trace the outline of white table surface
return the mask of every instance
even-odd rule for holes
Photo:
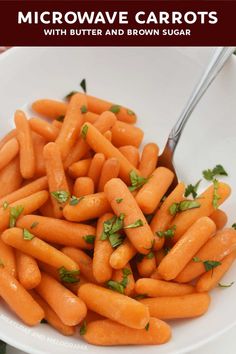
[[[216,339],[196,350],[189,352],[189,354],[232,354],[236,353],[236,327],[234,327]],[[206,62],[209,52],[207,47],[205,50],[200,49],[197,47],[189,47],[187,48],[183,48],[185,54],[195,58],[199,62],[203,63]],[[7,354],[26,354],[26,353],[10,346],[7,346]],[[69,354],[66,350],[64,354]]]

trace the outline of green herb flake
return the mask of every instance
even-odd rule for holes
[[[63,190],[59,190],[57,191],[51,192],[51,196],[52,195],[54,199],[56,199],[59,204],[62,204],[67,202],[70,196],[69,192]]]
[[[213,181],[213,179],[217,176],[228,176],[228,173],[227,173],[222,165],[218,164],[212,170],[210,169],[204,170],[202,173],[204,178],[209,181]]]
[[[36,226],[40,223],[36,221],[32,223],[30,227],[30,229],[32,229],[36,227]]]
[[[87,236],[83,236],[83,240],[84,239],[86,243],[90,244],[94,244],[95,238],[95,236],[93,235],[85,235]]]
[[[63,122],[65,117],[65,115],[61,115],[57,117],[56,120],[60,122]]]
[[[86,321],[83,321],[83,322],[80,328],[80,335],[82,335],[86,334],[87,329],[87,325]]]
[[[202,261],[199,257],[195,256],[197,257],[193,257],[193,261],[196,262],[202,262]]]
[[[227,288],[231,287],[234,283],[234,281],[230,282],[232,283],[226,284],[218,283],[218,286],[222,288]]]
[[[7,345],[4,341],[0,340],[0,354],[6,354]]]
[[[184,196],[187,197],[191,195],[192,195],[192,196],[194,200],[197,196],[197,191],[201,181],[200,179],[195,185],[190,184],[186,187],[185,191]]]
[[[15,227],[16,221],[23,211],[24,209],[24,207],[20,205],[13,207],[10,208],[10,213],[9,226],[10,228]]]
[[[8,208],[9,204],[7,201],[4,201],[3,205],[3,209],[6,210]]]
[[[120,204],[123,200],[123,198],[117,198],[116,200],[117,204]]]
[[[152,251],[150,252],[145,256],[147,259],[151,259],[154,258],[154,253]]]
[[[125,268],[122,270],[123,276],[122,281],[120,283],[125,289],[128,283],[128,277],[131,273],[132,274],[131,270],[127,268]]]
[[[83,105],[82,105],[80,109],[81,113],[86,113],[88,111],[87,106]]]
[[[34,237],[35,236],[26,229],[23,229],[23,239],[29,241],[31,241]]]
[[[165,231],[157,231],[156,234],[158,237],[163,238],[163,237],[167,239],[172,239],[174,236],[176,228],[176,225],[173,225],[173,226]]]
[[[107,284],[108,288],[114,291],[118,292],[122,294],[124,294],[124,286],[118,282],[116,281],[111,280],[107,282]]]
[[[109,240],[112,247],[115,248],[122,244],[124,239],[124,238],[121,234],[117,233],[112,233],[114,234],[109,235]]]
[[[140,188],[146,183],[147,183],[148,179],[140,176],[133,170],[129,173],[131,183],[131,187],[130,185],[129,189],[131,192],[136,190]]]
[[[127,114],[130,115],[135,115],[134,111],[133,111],[129,109],[127,109]]]
[[[83,139],[86,139],[87,134],[88,130],[88,125],[85,124],[82,129],[81,131],[81,135]]]
[[[133,224],[126,225],[128,226],[124,226],[124,229],[128,229],[140,227],[144,225],[142,220],[140,219],[136,220]]]
[[[145,327],[145,330],[148,331],[149,329],[150,324],[149,321]]]
[[[174,216],[175,215],[179,212],[180,212],[196,208],[199,208],[201,206],[199,202],[196,200],[184,200],[179,203],[174,203],[170,206],[169,210],[170,214]]]
[[[232,229],[233,227],[236,231],[236,223],[233,223],[232,225]]]
[[[80,273],[80,271],[78,270],[74,270],[70,271],[68,270],[63,266],[59,268],[58,271],[60,279],[62,282],[71,283],[77,283],[81,280],[78,277]]]
[[[210,260],[205,260],[207,261],[203,261],[204,266],[206,271],[208,271],[212,270],[216,267],[222,264],[220,263],[222,262]]]
[[[103,240],[109,239],[109,240],[111,244],[114,248],[121,244],[123,241],[123,236],[118,233],[118,232],[122,230],[124,225],[123,226],[124,214],[120,214],[120,216],[118,217],[114,216],[103,223],[103,231],[100,239]]]
[[[121,106],[119,105],[112,105],[109,110],[110,111],[114,113],[115,114],[119,113],[119,112],[121,108]]]
[[[84,196],[82,196],[78,198],[75,196],[71,196],[71,198],[69,204],[70,205],[74,206],[78,204],[83,198],[84,200]]]
[[[69,100],[74,94],[78,93],[78,91],[72,91],[66,95],[65,98],[65,99]]]
[[[84,92],[85,93],[87,93],[87,88],[86,79],[82,79],[81,83],[80,81],[80,86]]]
[[[218,202],[221,198],[218,193],[219,183],[217,179],[214,179],[213,182],[213,197],[212,204],[215,210],[216,209],[218,208]]]
[[[147,294],[138,294],[134,296],[134,299],[139,300],[143,299],[148,297]]]

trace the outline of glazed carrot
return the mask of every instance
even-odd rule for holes
[[[16,262],[18,279],[19,281],[23,286],[27,290],[35,288],[40,283],[41,279],[41,274],[39,268],[35,259],[30,256],[23,253],[19,251],[16,251]]]
[[[19,143],[20,150],[20,169],[22,176],[26,179],[28,179],[34,176],[36,163],[35,162],[35,155],[32,137],[32,135],[29,123],[23,111],[17,110],[15,114],[15,122],[17,133],[17,139]]]
[[[36,192],[41,191],[47,188],[48,185],[46,176],[44,176],[30,183],[7,195],[0,199],[0,207],[6,200],[9,204],[18,200],[29,196]]]
[[[207,292],[211,290],[216,287],[221,279],[231,266],[234,261],[236,257],[236,253],[234,252],[233,252],[227,256],[221,261],[221,265],[215,268],[213,272],[209,271],[200,276],[196,284],[196,288],[197,292]]]
[[[70,326],[74,326],[80,323],[86,315],[87,311],[86,307],[83,301],[66,288],[52,277],[43,272],[42,273],[42,279],[36,290],[39,294],[55,312],[62,322],[66,325]]]
[[[109,262],[113,249],[108,239],[104,240],[100,240],[103,232],[103,223],[113,217],[113,214],[105,214],[100,218],[98,220],[97,225],[97,229],[94,247],[94,251],[92,264],[92,268],[94,277],[98,283],[103,283],[111,279],[112,273],[112,268]]]
[[[16,129],[14,129],[12,130],[5,135],[0,141],[0,150],[10,139],[11,141],[11,139],[16,137]]]
[[[154,298],[140,300],[140,302],[148,307],[151,316],[161,319],[173,319],[188,318],[197,317],[203,315],[208,309],[210,302],[210,297],[206,292],[201,294],[191,294],[179,296],[158,297]]]
[[[41,99],[34,102],[33,101],[32,107],[31,107],[33,111],[48,118],[55,119],[66,114],[68,105],[67,103],[59,101],[48,99]]]
[[[19,146],[18,142],[16,138],[13,138],[4,144],[0,151],[0,169],[4,168],[18,153],[19,151]]]
[[[112,131],[112,144],[117,147],[125,146],[126,145],[130,145],[134,146],[138,148],[140,145],[142,141],[144,133],[141,129],[135,126],[121,121],[117,121],[112,128],[111,133]]]
[[[16,315],[21,318],[22,321],[28,325],[31,326],[37,325],[44,317],[44,311],[32,297],[24,288],[4,267],[0,267],[0,295]]]
[[[121,178],[125,180],[129,184],[130,180],[129,174],[133,169],[138,175],[139,173],[135,168],[124,156],[117,148],[112,145],[112,143],[107,140],[94,126],[89,123],[85,123],[82,128],[81,131],[82,132],[86,131],[86,134],[84,134],[85,139],[88,144],[95,152],[99,152],[104,154],[106,158],[108,158],[115,157],[120,163],[120,174]]]
[[[99,116],[98,114],[91,112],[87,112],[84,114],[84,118],[85,122],[90,122],[88,123],[94,124],[97,120]]]
[[[143,149],[139,166],[139,169],[142,176],[147,178],[148,177],[153,173],[156,168],[157,164],[159,151],[159,147],[154,143],[149,143],[145,145]]]
[[[96,282],[96,281],[93,274],[92,259],[84,252],[78,249],[71,247],[63,247],[61,251],[77,263],[80,269],[81,274],[85,276],[89,281]]]
[[[0,258],[1,266],[5,266],[4,267],[11,275],[15,277],[16,275],[16,266],[15,255],[12,247],[9,246],[4,243],[0,237]]]
[[[135,168],[138,168],[139,162],[139,150],[135,147],[131,145],[120,146],[119,150],[128,160]]]
[[[105,195],[105,193],[101,192],[102,193],[97,193],[89,195],[84,196],[77,205],[71,205],[67,204],[64,208],[63,210],[63,214],[66,219],[70,221],[78,221],[76,222],[84,221],[92,219],[97,218],[103,215],[103,214],[111,211],[111,208],[109,203]]]
[[[35,291],[31,291],[30,293],[31,295],[34,299],[41,307],[44,311],[44,319],[54,328],[61,333],[66,336],[71,336],[75,334],[75,327],[66,325],[63,323],[55,312],[47,303],[47,302],[43,300],[43,298],[38,295]]]
[[[141,277],[149,277],[153,272],[156,268],[156,261],[154,253],[151,251],[148,255],[143,257],[141,260],[137,262],[137,266],[138,272]]]
[[[110,264],[112,268],[116,269],[120,269],[124,268],[127,263],[131,260],[136,253],[137,251],[130,241],[127,239],[125,239],[123,243],[114,250],[110,257]]]
[[[211,260],[216,261],[221,261],[225,257],[231,253],[236,250],[236,230],[228,228],[223,230],[218,231],[215,236],[210,239],[195,255],[196,259],[203,261]],[[175,280],[179,282],[188,282],[192,280],[206,272],[205,266],[204,266],[203,262],[198,262],[191,260],[178,276]]]
[[[86,195],[93,194],[94,192],[94,184],[93,180],[89,177],[78,177],[75,181],[73,189],[73,195],[77,197],[80,197]]]
[[[17,223],[17,227],[24,228],[28,229],[36,236],[45,241],[49,243],[54,243],[60,245],[65,245],[77,247],[86,249],[90,249],[93,247],[92,243],[86,242],[86,236],[95,237],[95,228],[92,226],[84,224],[73,223],[63,220],[47,217],[35,215],[27,215],[18,219]]]
[[[71,98],[63,123],[62,127],[57,138],[55,142],[58,146],[62,156],[62,160],[65,160],[75,142],[78,137],[80,129],[84,121],[83,112],[82,114],[84,108],[86,111],[87,103],[86,98],[83,94],[77,93]]]
[[[31,213],[37,210],[47,201],[48,197],[48,192],[44,190],[33,194],[32,195],[19,200],[12,203],[6,209],[2,208],[0,208],[0,230],[1,232],[5,230],[9,225],[10,216],[11,208],[13,208],[22,207],[22,211],[20,215],[23,215]]]
[[[51,200],[52,199],[48,199],[39,209],[40,214],[43,216],[47,217],[54,218],[54,211],[53,206]]]
[[[105,189],[104,188],[105,185],[110,179],[118,177],[119,172],[120,168],[120,164],[118,160],[115,158],[108,158],[104,163],[101,171],[100,176],[98,187],[98,191],[101,192]]]
[[[150,226],[154,234],[155,238],[155,242],[153,248],[156,250],[162,249],[165,239],[164,237],[158,237],[157,232],[160,231],[166,231],[173,218],[174,218],[169,211],[170,206],[174,203],[178,203],[183,200],[184,196],[185,186],[181,181],[175,188],[167,197],[156,212],[150,224]]]
[[[112,140],[112,132],[109,130],[104,133],[104,137],[109,141],[111,142]]]
[[[171,226],[175,225],[176,229],[174,239],[174,241],[177,241],[190,226],[198,219],[203,216],[210,216],[214,212],[213,199],[213,195],[214,187],[210,186],[201,194],[197,200],[201,206],[195,209],[187,210],[176,215],[171,224]],[[230,196],[231,190],[229,186],[226,183],[220,182],[218,187],[217,192],[220,198],[218,201],[218,205],[220,205]]]
[[[88,159],[81,160],[72,164],[69,168],[68,171],[70,176],[74,178],[87,176],[90,165],[91,164],[92,158],[88,158]]]
[[[15,191],[19,188],[20,188],[22,181],[22,177],[20,171],[19,158],[17,157],[14,159],[6,166],[0,171],[0,187],[1,185],[0,194],[0,198],[1,198]]]
[[[35,165],[36,163],[35,172],[35,177],[39,177],[47,175],[46,174],[45,164],[43,156],[43,150],[45,143],[46,145],[46,141],[43,137],[36,133],[32,132],[32,136],[34,148],[35,156]]]
[[[162,277],[166,280],[171,280],[175,278],[185,267],[193,257],[215,232],[216,231],[216,227],[214,223],[210,218],[206,217],[202,217],[195,222],[184,234],[163,259],[158,267],[158,271]]]
[[[47,175],[48,181],[49,190],[51,194],[51,199],[53,207],[54,213],[55,218],[62,218],[62,209],[65,204],[66,203],[62,201],[58,201],[53,193],[60,191],[62,191],[65,193],[69,193],[69,190],[64,170],[58,145],[52,142],[45,145],[43,152],[43,156],[44,156]]]
[[[142,279],[138,279],[135,285],[135,292],[138,294],[145,294],[149,297],[172,296],[180,296],[189,294],[193,293],[195,289],[192,285],[179,284],[171,282],[167,282],[162,280],[158,280],[146,278],[140,278]]]
[[[55,141],[59,133],[59,129],[53,125],[41,119],[37,118],[31,118],[29,121],[30,126],[32,130],[40,135],[46,139],[46,141],[50,142],[51,141]]]
[[[134,198],[130,192],[128,188],[123,181],[117,178],[114,178],[107,182],[104,189],[106,197],[110,203],[112,208],[117,216],[124,213],[124,222],[125,230],[126,234],[133,245],[139,252],[145,254],[149,253],[150,248],[152,245],[153,239],[153,235],[151,230],[142,212],[138,206]],[[138,227],[128,226],[138,222]],[[117,203],[117,199],[122,199],[121,203]]]
[[[58,250],[45,242],[34,236],[31,240],[24,239],[23,234],[23,230],[18,228],[12,228],[3,232],[2,236],[2,240],[7,244],[33,257],[57,268],[64,267],[68,270],[74,270],[79,269],[77,265],[74,261]]]
[[[79,295],[85,303],[89,309],[98,313],[101,315],[106,317],[119,323],[127,326],[133,328],[141,329],[145,327],[150,319],[148,310],[146,306],[135,300],[127,296],[99,286],[89,283],[81,286],[79,290]]]
[[[127,278],[127,284],[124,288],[124,294],[128,296],[132,296],[134,292],[135,284],[135,282],[132,270],[129,263],[125,265],[126,266],[122,269],[116,270],[113,271],[112,278],[111,278],[113,281],[120,282]],[[127,269],[130,273],[127,275],[126,276]]]
[[[93,158],[90,165],[88,172],[88,177],[89,177],[93,180],[95,189],[96,190],[98,185],[100,176],[105,160],[105,156],[101,153],[96,153]]]
[[[168,342],[171,336],[171,330],[168,324],[162,321],[155,318],[150,318],[149,323],[148,330],[142,329],[135,329],[127,327],[107,319],[94,321],[88,324],[86,333],[83,337],[88,343],[96,345],[104,346],[137,344],[140,345],[149,345],[162,344]]]
[[[139,206],[144,213],[149,214],[153,213],[159,204],[162,198],[165,194],[171,184],[173,180],[174,176],[173,172],[168,169],[164,167],[158,167],[152,174],[149,180],[142,187],[138,192],[135,198]]]
[[[223,210],[217,209],[209,216],[211,218],[216,225],[217,230],[223,229],[223,227],[227,224],[228,218],[226,214]]]
[[[103,99],[98,98],[88,95],[86,95],[87,98],[88,110],[95,113],[100,114],[106,111],[110,111],[115,113],[118,120],[123,121],[127,123],[135,123],[137,118],[134,112],[128,109],[115,104],[115,105],[107,101],[101,100]]]

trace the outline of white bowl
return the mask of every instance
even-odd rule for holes
[[[13,48],[0,56],[0,102],[1,136],[13,127],[13,114],[16,109],[24,107],[30,112],[27,105],[35,99],[46,97],[59,99],[72,90],[79,89],[79,82],[86,77],[89,93],[128,106],[139,114],[139,125],[145,130],[145,141],[155,141],[162,147],[170,130],[212,51],[212,48],[195,48],[195,58],[188,48],[55,48]],[[44,324],[32,329],[24,325],[0,302],[0,337],[10,344],[31,354],[75,354],[86,352],[91,354],[106,353],[140,354],[144,351],[149,354],[181,354],[196,348],[236,324],[236,284],[227,290],[217,289],[212,292],[212,302],[207,315],[196,319],[172,322],[173,336],[170,342],[162,346],[134,347],[97,347],[88,345],[78,338],[64,337]],[[179,175],[186,183],[195,182],[200,178],[202,170],[221,162],[229,173],[227,180],[236,191],[236,174],[235,161],[236,141],[235,137],[236,125],[235,117],[236,107],[236,60],[232,57],[194,112],[181,138],[175,156],[175,161]],[[229,226],[236,220],[234,210],[236,196],[233,192],[231,199],[225,203],[224,209],[229,213]],[[224,278],[224,282],[235,280],[235,267]]]

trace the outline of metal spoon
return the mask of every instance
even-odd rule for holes
[[[173,164],[173,158],[176,147],[186,124],[192,113],[194,109],[210,85],[214,80],[220,71],[223,67],[225,63],[235,50],[235,47],[217,47],[209,63],[197,84],[190,96],[181,114],[176,123],[173,127],[169,135],[164,149],[158,160],[158,166],[163,166],[168,168],[173,171],[174,175],[175,175],[174,180],[171,186],[171,190],[173,190],[177,184],[178,180],[175,168]]]

